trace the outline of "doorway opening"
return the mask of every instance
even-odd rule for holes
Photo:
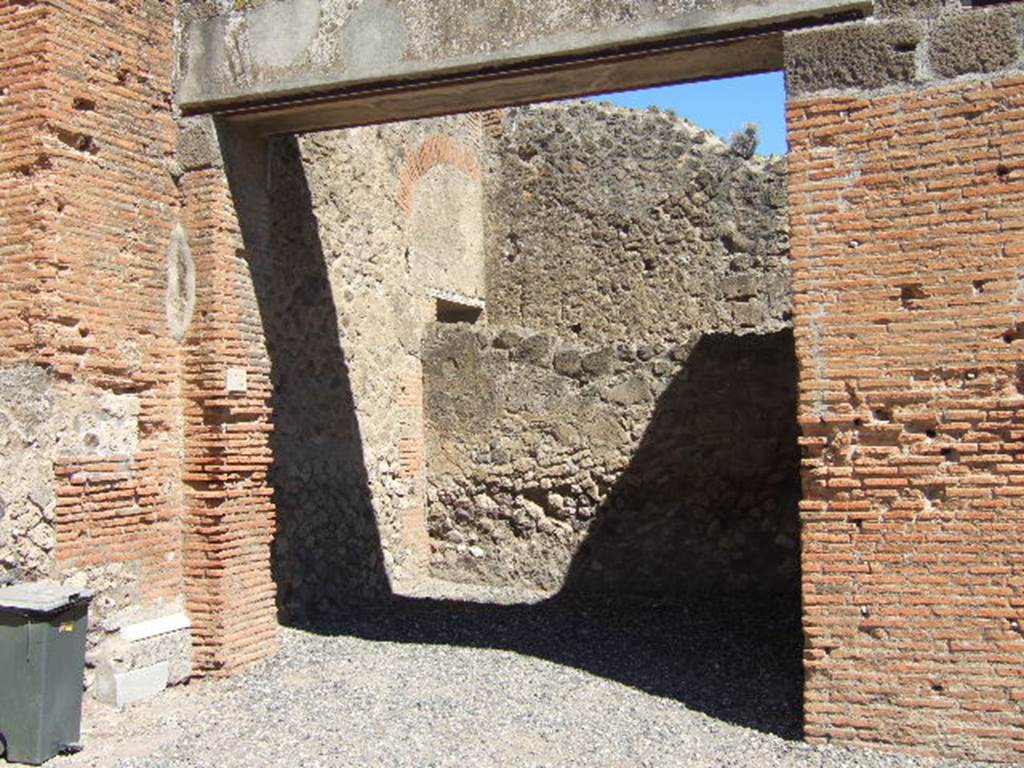
[[[757,132],[742,126],[725,138],[692,122],[653,101],[640,109],[594,100],[565,101],[279,138],[271,150],[271,262],[258,289],[273,366],[275,436],[273,481],[279,521],[273,557],[281,620],[294,626],[396,641],[502,648],[557,661],[678,701],[722,719],[795,739],[801,732],[799,461],[796,420],[797,374],[790,315],[784,156],[756,153]]]

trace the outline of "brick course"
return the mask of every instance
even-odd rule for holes
[[[399,175],[399,183],[395,198],[400,210],[407,215],[411,212],[417,183],[430,169],[438,165],[445,164],[456,168],[472,178],[480,179],[479,159],[473,149],[463,146],[456,138],[443,134],[436,134],[426,138],[414,152],[407,158]]]
[[[226,674],[273,652],[277,642],[277,625],[269,558],[275,519],[267,473],[270,462],[270,395],[269,364],[236,210],[224,170],[212,167],[187,173],[182,182],[188,229],[196,234],[191,243],[197,271],[196,317],[186,342],[190,350],[185,371],[186,427],[185,479],[189,501],[185,573],[187,602],[194,624],[195,665],[199,671]],[[229,392],[225,384],[229,368],[246,370],[246,392]]]

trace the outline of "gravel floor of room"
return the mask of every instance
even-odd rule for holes
[[[281,650],[274,658],[231,679],[203,680],[169,690],[155,700],[117,711],[90,700],[85,704],[84,752],[50,761],[52,768],[295,766],[730,766],[958,766],[981,765],[835,747],[812,747],[799,740],[801,686],[799,617],[793,605],[765,601],[681,607],[648,603],[582,603],[517,592],[427,584],[383,604],[355,609],[342,620],[311,629],[283,628]]]

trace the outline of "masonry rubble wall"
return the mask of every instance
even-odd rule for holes
[[[486,156],[487,312],[484,326],[434,324],[424,350],[432,572],[448,578],[530,586],[682,597],[710,589],[794,590],[798,582],[798,462],[795,420],[795,361],[789,325],[790,302],[784,196],[784,163],[780,158],[746,157],[713,135],[667,113],[574,102],[503,111],[502,130]]]

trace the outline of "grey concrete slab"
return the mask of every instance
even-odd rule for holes
[[[873,6],[870,0],[673,0],[613,3],[596,0],[548,0],[526,3],[509,0],[480,4],[466,0],[369,0],[347,4],[329,0],[275,0],[189,22],[183,30],[178,101],[185,112],[193,114],[233,106],[257,106],[337,95],[369,85],[429,80],[466,73],[499,72],[526,64],[595,56],[664,43],[709,40],[835,18],[839,14],[868,14]],[[728,69],[743,71],[742,49],[728,51],[732,61]],[[745,67],[754,72],[765,67],[757,57]],[[665,81],[672,81],[673,73],[665,71]]]

